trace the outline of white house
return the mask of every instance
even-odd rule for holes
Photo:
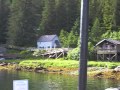
[[[43,49],[51,48],[55,48],[60,47],[60,42],[57,35],[45,35],[41,36],[39,39],[38,37],[37,44],[37,48],[45,48]]]

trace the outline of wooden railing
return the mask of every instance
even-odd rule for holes
[[[99,54],[110,54],[118,52],[118,50],[114,49],[98,49],[97,52]]]

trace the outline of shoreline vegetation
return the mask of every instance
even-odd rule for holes
[[[25,71],[34,72],[41,73],[39,72],[44,73],[54,73],[65,74],[78,75],[79,61],[73,60],[67,60],[59,59],[51,60],[53,59],[48,59],[46,60],[4,60],[0,61],[0,70],[10,70]],[[120,80],[120,73],[119,71],[115,71],[114,68],[120,65],[120,63],[118,62],[110,62],[94,61],[88,61],[88,77],[100,78],[115,79]]]

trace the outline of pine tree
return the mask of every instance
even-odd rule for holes
[[[106,30],[111,31],[114,23],[115,12],[116,8],[115,10],[116,6],[115,8],[116,4],[116,0],[105,0],[103,4],[104,4],[103,7],[102,11],[103,15],[103,26],[104,26]]]
[[[76,48],[78,44],[79,32],[79,17],[75,22],[68,36],[68,41],[69,47],[75,48],[75,46]]]
[[[89,4],[90,2],[89,7],[89,15],[90,27],[91,27],[94,22],[96,18],[99,18],[101,22],[102,18],[102,13],[103,1],[101,0],[90,0]],[[97,8],[96,9],[96,7],[97,7]]]
[[[63,29],[66,30],[67,24],[67,17],[66,4],[66,0],[57,0],[56,3],[56,24],[57,22],[56,27],[57,25],[58,34],[61,32],[59,31]]]
[[[102,29],[101,28],[100,23],[98,18],[96,18],[94,22],[90,32],[89,35],[89,41],[92,42],[93,46],[94,45],[100,40],[101,40],[101,35],[104,33]]]
[[[116,0],[116,6],[115,4],[116,9],[114,15],[115,13],[114,22],[114,26],[115,28],[113,29],[118,29],[115,31],[119,31],[120,25],[120,0]]]
[[[42,19],[40,25],[40,33],[43,34],[56,34],[57,33],[56,28],[56,18],[55,5],[55,0],[45,0],[45,5],[43,9],[42,15]]]
[[[78,9],[79,5],[78,7],[79,3],[78,4],[79,0],[66,0],[66,11],[67,17],[66,22],[67,20],[66,26],[67,24],[66,29],[69,33],[71,29],[74,24],[74,23],[78,17],[79,15],[79,7]]]
[[[68,36],[68,43],[69,47],[74,48],[78,47],[77,46],[78,40],[78,36],[77,32],[71,31]]]
[[[7,29],[7,24],[8,26],[7,22],[8,24],[8,19],[9,11],[10,1],[8,0],[0,0],[0,44],[4,44],[3,43],[5,44],[6,43],[6,39],[7,35],[6,34],[8,30]]]
[[[11,8],[11,12],[9,22],[9,30],[8,34],[9,38],[8,39],[8,43],[12,44],[10,45],[25,46],[31,46],[35,44],[36,44],[36,33],[37,25],[38,17],[36,15],[36,5],[32,3],[35,1],[31,0],[13,0],[13,2]]]
[[[66,31],[62,29],[60,33],[59,40],[60,38],[60,43],[61,43],[63,47],[68,47],[69,45],[68,41],[68,37],[69,33]]]

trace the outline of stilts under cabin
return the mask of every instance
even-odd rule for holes
[[[116,40],[108,39],[104,39],[102,40],[95,45],[95,48],[97,56],[97,60],[102,60],[115,61],[120,61],[120,41]]]

